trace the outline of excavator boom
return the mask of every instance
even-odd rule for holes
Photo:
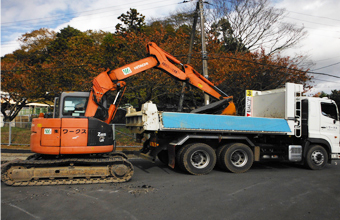
[[[85,116],[90,117],[94,117],[101,99],[106,92],[118,90],[126,86],[125,82],[123,80],[127,78],[152,68],[156,68],[161,70],[178,80],[184,81],[201,90],[213,97],[219,100],[228,99],[229,104],[222,114],[236,114],[236,109],[231,96],[226,95],[220,90],[210,81],[197,72],[192,66],[183,64],[177,59],[157,46],[155,43],[151,42],[147,44],[148,57],[113,70],[108,70],[98,75],[93,81],[93,88],[91,92]],[[110,108],[108,113],[107,124],[111,121],[115,114],[117,107],[115,103]],[[176,64],[181,66],[181,69],[176,66]]]

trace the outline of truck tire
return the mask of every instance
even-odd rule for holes
[[[183,151],[187,148],[189,148],[192,144],[193,143],[182,146],[177,152],[176,155],[176,163],[175,167],[178,168],[183,171],[186,171],[186,169],[184,165],[182,158],[181,160],[183,153]]]
[[[217,148],[216,152],[217,160],[216,164],[219,168],[223,169],[224,165],[223,167],[222,162],[224,160],[222,155],[222,151],[226,148],[227,148],[232,144],[228,143],[230,144],[226,144],[221,146]]]
[[[187,146],[184,147],[182,152],[181,152],[179,160],[180,166],[184,168],[184,170],[194,175],[201,175],[208,174],[214,167],[216,163],[216,155],[214,149],[209,146],[209,145],[202,143],[198,143],[194,144],[191,144]]]
[[[242,143],[234,143],[230,145],[229,145],[223,149],[220,155],[220,161],[222,169],[228,170],[229,171],[233,173],[243,173],[249,170],[253,163],[253,153],[251,149],[246,145]]]
[[[313,145],[308,151],[305,160],[305,164],[307,167],[308,168],[314,170],[320,170],[324,168],[328,161],[328,156],[327,152],[324,147],[323,147],[319,145]]]

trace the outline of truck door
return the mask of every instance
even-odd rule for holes
[[[323,136],[331,143],[333,150],[338,149],[339,145],[339,134],[340,136],[339,129],[339,120],[338,111],[336,105],[333,103],[325,102],[321,102],[321,107],[320,128],[320,134]]]

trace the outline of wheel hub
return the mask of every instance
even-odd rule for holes
[[[234,151],[231,155],[231,161],[234,166],[238,167],[242,167],[246,164],[248,160],[248,156],[247,156],[246,152],[245,152],[242,150],[238,150]]]
[[[192,165],[197,168],[200,169],[202,169],[209,165],[210,160],[210,157],[208,153],[204,151],[195,151],[192,155],[190,160]]]
[[[314,151],[311,155],[311,158],[314,164],[319,165],[323,164],[324,160],[324,154],[323,156],[322,152],[318,151]]]

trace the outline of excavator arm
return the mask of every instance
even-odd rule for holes
[[[105,122],[109,123],[116,113],[117,107],[118,96],[120,96],[124,93],[126,84],[123,80],[144,71],[152,68],[156,68],[161,70],[180,81],[184,81],[200,89],[219,100],[228,99],[229,104],[227,108],[228,110],[223,112],[222,114],[236,114],[235,106],[232,101],[232,96],[228,96],[220,90],[211,82],[196,71],[192,66],[183,64],[170,54],[161,49],[155,43],[151,42],[147,44],[148,57],[113,70],[108,70],[98,75],[93,81],[93,85],[86,111],[85,116],[90,117],[94,116],[98,108],[100,102],[105,93],[109,91],[114,91],[118,90],[117,96],[114,102],[110,107]],[[175,64],[182,66],[182,69],[178,68]]]

